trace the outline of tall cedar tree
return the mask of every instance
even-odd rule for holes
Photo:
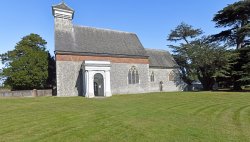
[[[235,52],[239,53],[240,57],[236,60],[238,63],[234,65],[234,67],[232,73],[232,81],[234,88],[234,90],[241,90],[241,85],[248,84],[250,80],[248,77],[248,73],[247,66],[249,63],[248,56],[245,55],[249,54],[250,35],[250,0],[243,0],[236,2],[227,6],[221,10],[214,16],[213,20],[216,24],[216,27],[219,28],[219,27],[228,28],[228,29],[221,32],[219,34],[213,35],[213,39],[215,40],[224,41],[230,46],[236,46],[236,50]],[[246,48],[247,49],[242,49],[242,48]]]
[[[249,45],[250,41],[249,36],[250,38],[250,0],[242,0],[238,2],[236,2],[227,6],[221,10],[214,16],[213,20],[216,24],[216,27],[219,28],[219,27],[228,28],[228,29],[221,32],[220,33],[213,36],[216,40],[227,41],[227,43],[231,46],[237,45],[236,46],[236,48],[239,49],[248,45]]]
[[[188,39],[192,39],[202,34],[202,30],[200,29],[193,29],[192,26],[188,25],[184,23],[179,24],[174,30],[171,30],[171,32],[168,36],[167,40],[176,42],[179,41],[185,41],[185,43],[183,43],[179,46],[169,45],[169,47],[173,49],[174,54],[173,56],[178,64],[180,68],[181,76],[182,80],[190,86],[195,79],[195,75],[194,72],[189,63],[189,58],[187,54],[187,48],[183,48],[183,47],[186,43],[187,45],[190,44]]]
[[[179,41],[183,40],[185,42],[181,42],[179,46],[170,45],[170,48],[172,48],[174,53],[174,57],[179,65],[181,70],[182,78],[186,83],[190,85],[193,81],[198,80],[202,83],[204,90],[212,90],[217,77],[227,77],[229,74],[228,70],[232,67],[231,60],[235,58],[235,54],[229,51],[224,47],[219,46],[216,42],[210,42],[210,37],[205,37],[197,38],[203,33],[201,29],[195,29],[191,26],[184,23],[182,23],[176,27],[175,30],[172,30],[168,37],[168,41]]]
[[[15,50],[13,50],[1,55],[2,61],[6,66],[3,70],[1,76],[6,78],[4,84],[9,86],[14,90],[37,89],[45,88],[47,85],[48,77],[49,61],[48,63],[50,57],[48,52],[45,47],[47,43],[47,42],[38,35],[36,34],[30,34],[30,35],[23,37],[21,41],[17,43],[14,49]]]
[[[233,53],[231,50],[227,50],[226,46],[221,46],[217,43],[215,42],[211,42],[209,37],[202,37],[202,38],[192,41],[188,48],[188,53],[191,63],[192,68],[196,71],[196,74],[200,82],[202,83],[204,90],[213,90],[213,86],[217,80],[217,78],[229,78],[230,76],[230,71],[233,65],[235,64],[234,59],[237,58],[237,54]]]

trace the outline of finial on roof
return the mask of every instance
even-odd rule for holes
[[[56,5],[51,6],[54,8],[62,9],[74,12],[74,10],[65,4],[64,0],[62,0],[62,2]]]

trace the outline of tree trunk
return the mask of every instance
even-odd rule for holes
[[[213,78],[199,78],[199,79],[201,82],[203,86],[203,90],[205,91],[209,91],[213,90],[214,80]]]
[[[213,90],[213,83],[208,81],[209,82],[206,82],[202,83],[203,87],[204,92],[205,91],[209,91]]]
[[[236,49],[241,49],[243,47],[244,43],[244,42],[246,35],[238,34],[237,35],[236,42],[237,45]],[[248,24],[248,21],[244,20],[241,21],[241,26],[237,29],[239,30],[243,27]]]
[[[238,43],[237,44],[236,50],[237,49],[241,49],[244,43],[242,42]]]
[[[200,68],[200,72],[202,75],[202,76],[198,74],[198,78],[202,84],[203,85],[203,89],[204,91],[208,91],[213,90],[213,86],[215,82],[214,78],[211,77],[213,76],[206,73],[206,69],[202,68]]]
[[[235,81],[234,80],[233,86],[233,90],[237,91],[241,91],[242,90],[241,85],[239,82]]]

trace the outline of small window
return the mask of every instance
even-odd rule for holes
[[[133,66],[129,71],[128,74],[128,83],[131,84],[139,84],[139,73],[137,69]]]
[[[150,81],[153,82],[155,81],[154,74],[154,72],[152,72],[150,76]]]

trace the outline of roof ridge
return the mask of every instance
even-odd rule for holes
[[[99,30],[111,32],[120,33],[130,34],[134,34],[136,33],[130,32],[128,32],[116,30],[104,28],[100,28],[87,26],[78,25],[74,25],[74,27],[85,28],[97,30]]]

